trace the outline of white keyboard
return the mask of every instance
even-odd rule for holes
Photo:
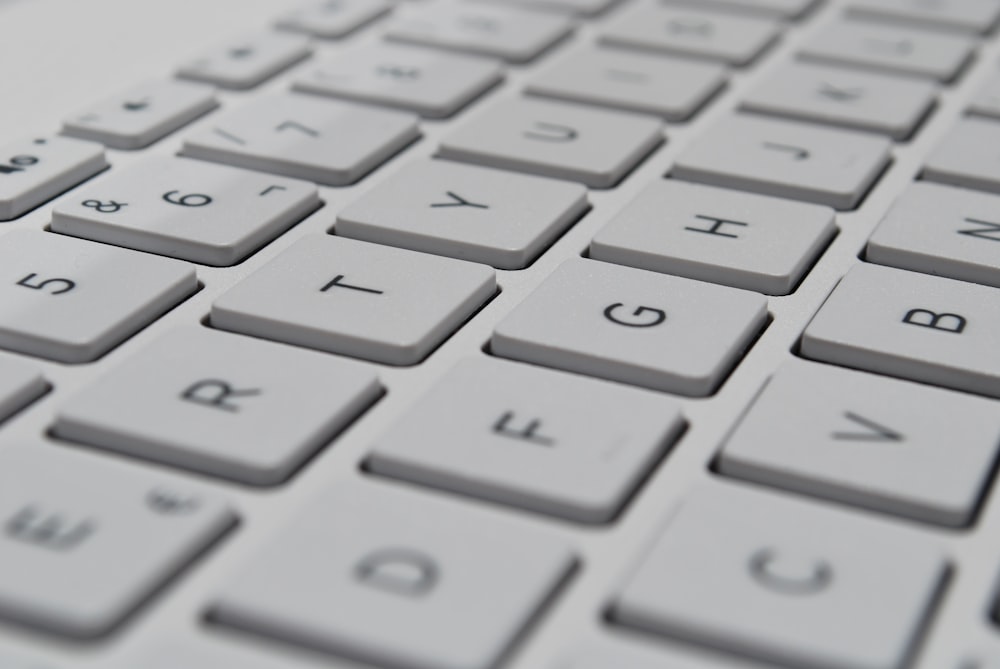
[[[293,4],[277,0],[0,0],[0,669],[998,669],[1000,662],[1000,507],[994,493],[1000,430],[1000,0],[326,0]]]

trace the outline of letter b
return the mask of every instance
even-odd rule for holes
[[[910,309],[902,319],[903,323],[952,333],[961,334],[967,326],[967,319],[962,316],[952,313],[938,313],[925,309]]]

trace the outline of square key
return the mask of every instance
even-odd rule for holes
[[[284,480],[377,398],[381,390],[374,373],[356,364],[313,352],[195,327],[177,330],[164,336],[65,403],[59,410],[54,430],[58,437],[256,485],[274,485]]]
[[[1000,152],[997,148],[1000,141],[1000,124],[994,119],[972,117],[961,119],[952,126],[948,133],[927,156],[923,175],[925,180],[1000,194]]]
[[[426,118],[444,118],[450,116],[495,85],[503,78],[503,70],[498,62],[491,59],[449,53],[425,48],[374,42],[338,52],[334,57],[304,68],[293,84],[295,90],[303,92],[355,100],[360,102],[393,107],[417,113]]]
[[[590,256],[595,259],[776,295],[789,294],[836,232],[833,211],[826,207],[669,180],[652,183],[598,233],[590,246]]]
[[[671,173],[675,178],[740,190],[748,190],[778,197],[808,201],[842,210],[854,209],[881,175],[890,162],[892,144],[889,139],[865,133],[796,122],[744,115],[736,115],[725,119],[700,136],[679,155]]]
[[[505,169],[517,170],[555,178],[577,181],[594,188],[611,188],[663,141],[661,120],[649,116],[590,108],[562,103],[530,99],[509,99],[494,104],[450,133],[443,141],[439,153],[441,157]]]
[[[217,624],[376,666],[404,669],[492,669],[549,600],[573,567],[574,557],[561,539],[453,501],[418,495],[411,490],[351,481],[334,481],[324,493],[287,522],[280,535],[268,542],[222,591],[209,615]]]
[[[299,94],[280,94],[256,99],[234,111],[220,117],[185,139],[182,155],[334,186],[347,185],[358,180],[419,137],[416,117],[405,113]]]
[[[996,260],[1000,241],[1000,196],[923,181],[918,181],[908,186],[889,211],[869,239],[865,259],[871,262],[1000,288],[1000,263]]]
[[[369,359],[392,365],[417,364],[495,294],[496,286],[495,272],[486,266],[325,235],[312,235],[303,238],[216,300],[212,307],[211,322],[214,327],[321,350]]]
[[[683,423],[677,404],[660,396],[626,387],[494,359],[468,359],[458,365],[379,440],[367,464],[374,473],[399,478],[586,523],[601,523],[611,520],[678,435]]]
[[[228,504],[181,480],[154,471],[135,468],[115,460],[39,442],[6,443],[0,453],[0,571],[0,619],[74,639],[92,639],[108,634],[230,529],[237,519]]]
[[[503,269],[519,269],[527,266],[570,225],[585,212],[588,206],[586,189],[577,184],[445,161],[432,160],[411,163],[382,182],[339,213],[335,230],[337,235],[487,264]]]
[[[763,661],[766,666],[867,669],[903,669],[931,616],[948,570],[940,541],[910,529],[773,494],[720,485],[699,488],[686,497],[647,556],[629,579],[614,608],[612,618],[623,625],[724,650]]]
[[[842,279],[806,328],[801,341],[801,351],[805,357],[912,380],[1000,398],[1000,358],[997,354],[996,333],[1000,331],[1000,289],[875,265],[857,264]]]
[[[719,469],[723,474],[926,522],[958,527],[970,524],[992,478],[1000,437],[1000,419],[993,401],[839,368],[793,359],[780,367],[730,436],[719,458]]]
[[[683,395],[705,396],[714,392],[764,325],[767,317],[767,300],[760,294],[583,259],[572,259],[564,263],[496,327],[491,343],[492,353],[500,356]]]
[[[726,85],[727,75],[722,65],[621,50],[589,47],[569,53],[529,80],[526,90],[529,94],[574,102],[580,102],[659,116],[669,121],[679,122],[689,119]]]
[[[82,363],[96,359],[196,291],[198,284],[194,267],[178,261],[45,232],[14,230],[0,238],[0,316],[0,346],[14,351],[68,363]]]
[[[123,171],[112,173],[63,199],[53,212],[51,228],[56,232],[214,266],[232,265],[242,260],[320,206],[317,190],[313,184],[205,162],[166,156],[150,156]]]

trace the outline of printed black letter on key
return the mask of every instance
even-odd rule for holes
[[[909,310],[902,320],[903,323],[952,333],[961,334],[965,329],[968,323],[967,319],[957,314],[949,313],[938,313],[925,309],[917,309]]]

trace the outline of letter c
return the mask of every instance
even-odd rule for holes
[[[630,327],[643,328],[654,327],[663,323],[667,317],[666,313],[662,310],[650,307],[640,306],[630,315],[636,317],[640,320],[623,320],[615,315],[616,311],[625,305],[621,303],[617,303],[609,306],[603,312],[604,316],[610,321],[623,326]]]

